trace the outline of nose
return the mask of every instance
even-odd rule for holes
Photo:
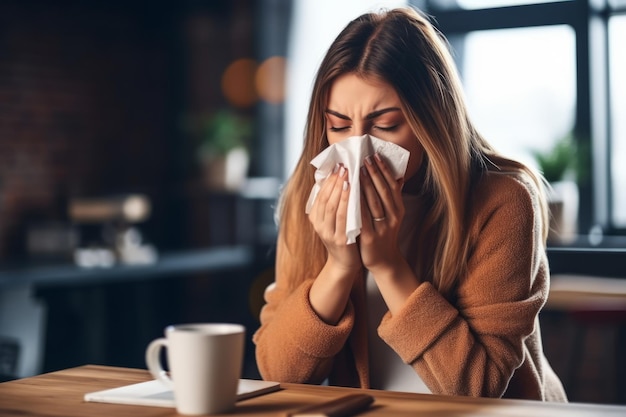
[[[369,133],[367,127],[364,123],[356,122],[354,122],[353,132],[355,136],[362,136],[368,133]]]

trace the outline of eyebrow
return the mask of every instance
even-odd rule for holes
[[[384,114],[395,111],[400,111],[400,108],[396,107],[391,107],[372,112],[365,116],[365,120],[371,120],[376,118]],[[325,112],[341,119],[350,121],[351,119],[347,116],[335,111],[330,109],[326,109]]]

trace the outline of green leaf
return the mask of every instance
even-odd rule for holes
[[[240,115],[228,109],[222,109],[208,117],[203,118],[199,124],[199,133],[198,135],[200,140],[199,153],[203,155],[208,153],[220,155],[224,155],[234,148],[241,147],[248,147],[253,131],[253,124],[249,118]]]
[[[577,166],[577,158],[576,145],[571,135],[567,135],[557,141],[553,148],[545,152],[534,150],[532,152],[544,176],[548,182],[554,182],[562,180],[568,172],[576,172]]]

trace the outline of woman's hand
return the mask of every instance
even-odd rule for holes
[[[346,169],[342,165],[338,165],[330,176],[324,182],[316,198],[308,217],[328,252],[328,263],[341,272],[351,275],[362,267],[357,245],[353,244],[347,246],[346,228],[348,199],[350,186]]]
[[[399,248],[398,241],[399,230],[405,213],[402,198],[402,180],[396,180],[388,167],[378,154],[373,157],[367,157],[364,165],[361,169],[361,202],[362,224],[360,243],[361,258],[366,268],[374,274],[377,270],[388,269],[398,264],[399,260],[403,258]]]
[[[374,158],[368,157],[361,173],[361,200],[362,226],[359,243],[362,262],[372,274],[387,306],[392,315],[401,309],[410,295],[419,286],[419,281],[407,263],[400,249],[398,239],[399,232],[405,212],[402,196],[403,180],[396,180],[386,164],[381,159],[377,153]]]
[[[355,277],[362,268],[362,264],[357,244],[347,244],[346,230],[347,208],[350,184],[347,180],[346,169],[342,166],[338,166],[335,170],[326,180],[320,190],[309,214],[309,219],[326,248],[328,253],[328,257],[326,263],[318,275],[309,292],[309,300],[313,309],[321,319],[330,324],[336,324],[344,313]]]

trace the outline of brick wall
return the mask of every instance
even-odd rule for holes
[[[172,126],[171,59],[167,52],[170,38],[166,13],[159,14],[158,6],[145,13],[135,1],[133,8],[121,2],[88,2],[15,0],[0,2],[0,261],[21,256],[24,250],[23,239],[25,227],[33,222],[63,220],[68,197],[139,191],[153,193],[170,177],[168,131]]]
[[[193,206],[206,197],[195,181],[193,142],[181,129],[183,114],[209,112],[225,104],[220,89],[220,74],[233,59],[252,56],[254,48],[254,0],[173,1],[165,0],[2,0],[0,4],[0,262],[24,256],[24,229],[33,223],[65,219],[67,202],[70,197],[136,192],[143,192],[152,198],[154,211],[150,222],[144,228],[161,249],[190,245],[206,245],[206,239]]]

